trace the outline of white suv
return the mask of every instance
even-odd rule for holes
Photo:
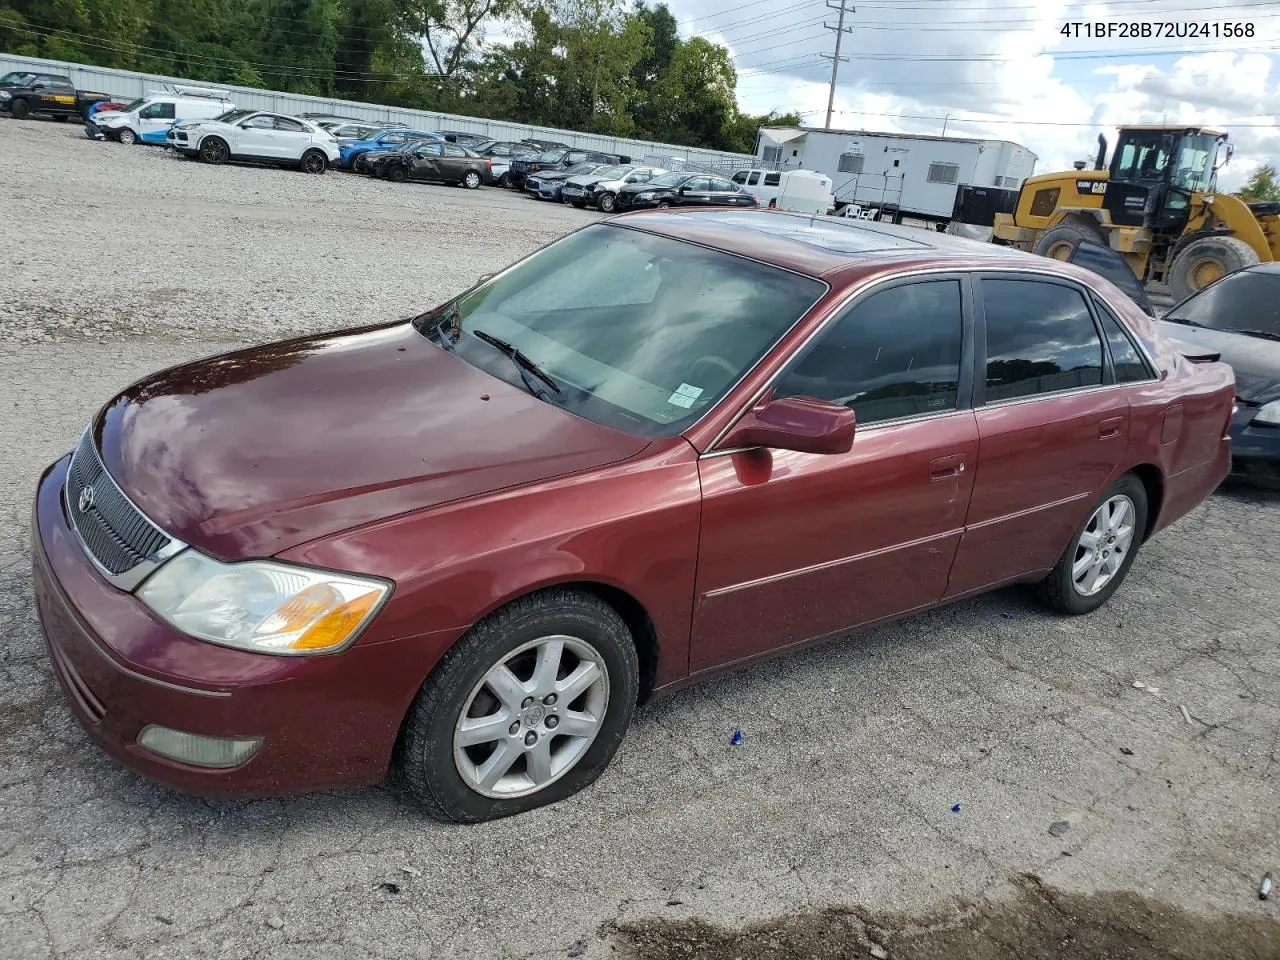
[[[295,166],[308,173],[321,174],[341,156],[337,142],[327,131],[295,117],[255,111],[233,110],[212,119],[177,123],[168,131],[167,144],[177,150],[212,164],[219,164],[231,161],[245,161]]]

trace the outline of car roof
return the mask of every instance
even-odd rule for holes
[[[771,210],[728,210],[698,209],[682,211],[641,211],[613,218],[610,222],[744,256],[815,277],[844,282],[888,264],[904,267],[940,266],[963,269],[1029,266],[1087,282],[1096,275],[1073,265],[1000,246],[913,227]]]

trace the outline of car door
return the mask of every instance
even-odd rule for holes
[[[439,161],[440,178],[448,182],[460,181],[464,177],[470,166],[466,150],[454,144],[445,144],[442,148],[442,155]]]
[[[928,605],[941,599],[963,527],[978,449],[978,431],[969,400],[972,383],[972,318],[966,306],[967,279],[957,274],[937,274],[880,284],[840,312],[775,379],[771,397],[810,396],[851,405],[859,424],[849,453],[823,455],[773,450],[720,450],[713,448],[699,459],[703,502],[690,668],[694,672]]]
[[[439,180],[444,179],[441,170],[442,145],[436,141],[422,144],[411,150],[408,174],[410,179],[421,180]]]
[[[709,202],[711,185],[709,177],[701,176],[695,176],[686,181],[677,188],[675,195],[671,198],[673,203],[679,205],[704,205]]]
[[[298,120],[289,117],[277,116],[274,119],[274,137],[276,154],[280,159],[300,160],[303,153],[312,144],[312,131]]]
[[[268,114],[255,114],[237,125],[232,150],[236,155],[255,158],[272,159],[276,158],[275,129],[275,116]]]
[[[144,142],[155,143],[160,143],[164,142],[167,131],[176,118],[176,111],[174,102],[154,102],[139,110],[138,115],[139,136]]]
[[[1126,390],[1107,369],[1103,344],[1087,291],[1068,279],[1025,273],[984,273],[977,282],[979,377],[975,378],[975,410],[980,440],[974,491],[947,595],[959,596],[1051,568],[1115,470],[1127,448],[1130,417]]]
[[[63,112],[74,108],[76,101],[75,87],[67,81],[57,77],[44,77],[43,82],[43,88],[40,92],[40,97],[42,109],[57,112]]]
[[[754,205],[754,199],[748,194],[738,189],[736,185],[729,180],[721,178],[711,178],[710,187],[709,202],[715,205],[733,206]]]

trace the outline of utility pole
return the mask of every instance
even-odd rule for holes
[[[829,0],[825,0],[826,6],[830,9],[838,11],[838,20],[835,26],[829,25],[824,20],[824,28],[835,32],[835,47],[833,55],[820,54],[821,58],[832,60],[832,72],[829,90],[829,96],[826,116],[825,129],[830,129],[835,95],[839,63],[848,61],[849,57],[842,57],[840,53],[842,37],[846,33],[851,33],[853,28],[844,26],[846,13],[856,13],[856,7],[846,5],[847,0],[839,0],[835,4]]]

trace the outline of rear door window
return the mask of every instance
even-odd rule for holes
[[[1073,287],[1048,281],[986,277],[981,280],[980,289],[985,321],[985,401],[991,403],[1100,385],[1103,381],[1103,346],[1083,295]]]

